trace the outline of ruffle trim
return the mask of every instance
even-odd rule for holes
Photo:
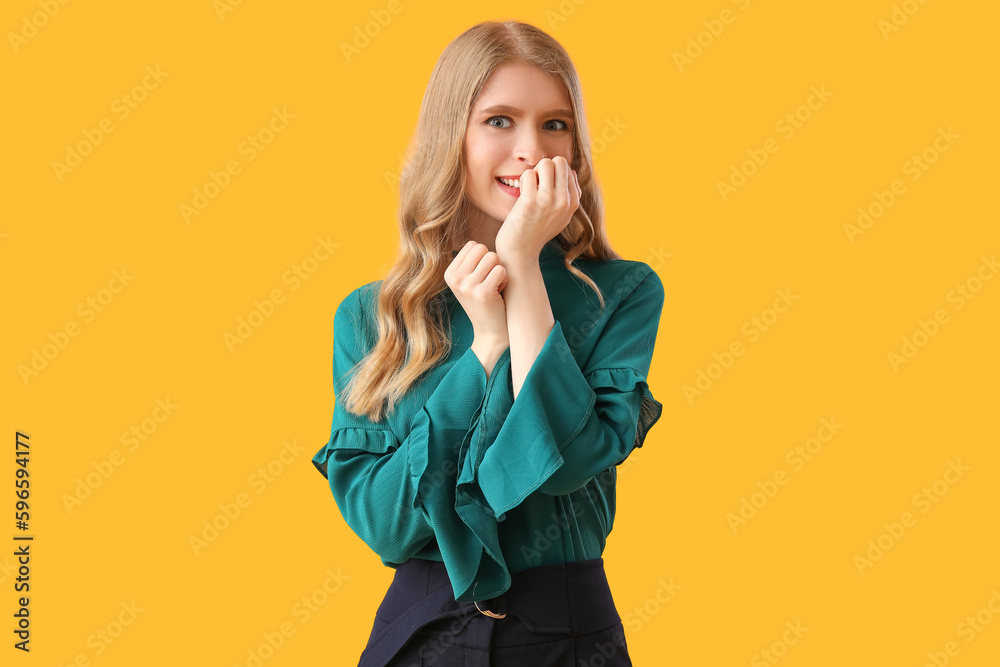
[[[377,454],[383,454],[398,447],[398,443],[391,430],[373,429],[368,429],[356,427],[343,427],[334,431],[328,443],[316,453],[311,462],[324,477],[328,479],[327,470],[328,461],[334,450],[341,449],[351,450],[352,449],[361,450]],[[363,433],[363,437],[350,437],[355,436],[359,433]],[[381,437],[372,437],[371,433],[381,435]]]
[[[611,389],[621,392],[629,392],[634,391],[636,387],[641,385],[643,396],[637,424],[636,437],[633,448],[642,446],[648,432],[653,425],[658,421],[662,414],[663,406],[652,394],[644,377],[630,368],[610,368],[591,371],[586,377],[589,385],[599,394],[602,390]]]

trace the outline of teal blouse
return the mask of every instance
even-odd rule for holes
[[[555,322],[514,401],[509,348],[503,352],[489,376],[472,350],[473,326],[449,288],[445,292],[452,347],[446,360],[427,372],[380,423],[351,413],[335,401],[329,442],[311,459],[327,481],[347,525],[391,568],[415,557],[444,563],[457,601],[487,600],[509,590],[512,574],[536,566],[600,558],[615,517],[616,470],[659,418],[663,408],[646,385],[665,293],[660,278],[646,263],[626,260],[597,261],[578,258],[573,263],[599,285],[606,301],[603,311],[592,288],[564,268],[564,254],[553,239],[546,244],[538,257]],[[348,374],[373,346],[378,337],[374,316],[379,280],[353,290],[337,307],[334,319],[333,384],[336,396],[347,383]]]

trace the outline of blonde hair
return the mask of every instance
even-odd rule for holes
[[[452,260],[452,250],[468,241],[465,223],[470,206],[465,196],[464,141],[469,115],[491,73],[502,64],[530,64],[563,80],[572,103],[574,125],[571,169],[576,169],[582,194],[578,208],[555,242],[565,254],[565,267],[595,290],[603,309],[605,301],[597,284],[571,263],[577,256],[600,261],[622,258],[609,246],[604,226],[604,206],[601,191],[594,178],[589,136],[579,79],[568,54],[554,38],[536,27],[518,21],[488,21],[473,26],[451,41],[438,59],[425,92],[415,133],[406,153],[400,181],[398,220],[401,239],[397,256],[380,286],[377,304],[378,341],[371,350],[355,367],[356,371],[338,399],[349,412],[377,421],[393,411],[397,402],[422,375],[448,357],[451,345],[443,299],[448,288],[443,275]]]

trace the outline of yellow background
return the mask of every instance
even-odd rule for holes
[[[246,665],[270,633],[293,630],[264,665],[354,665],[392,574],[347,526],[310,458],[327,441],[333,398],[330,370],[333,314],[339,301],[357,286],[384,276],[397,247],[395,178],[433,65],[448,41],[481,20],[517,18],[544,28],[565,46],[580,72],[612,244],[624,257],[648,262],[665,283],[666,299],[649,383],[665,414],[620,471],[618,517],[603,557],[635,665],[769,665],[761,650],[775,651],[781,665],[924,665],[932,654],[961,667],[1000,665],[1000,585],[997,327],[1000,285],[982,261],[998,254],[998,9],[985,2],[609,2],[564,0],[512,6],[406,0],[328,4],[245,1],[221,12],[213,3],[68,2],[48,19],[53,0],[11,0],[2,9],[3,189],[0,252],[4,302],[2,428],[5,439],[2,566],[3,664],[69,665],[81,655],[95,665]],[[13,650],[13,442],[16,429],[31,435],[31,651]],[[844,229],[898,178],[906,188],[853,243]],[[223,337],[277,289],[285,300],[232,350]],[[781,471],[789,476],[735,533],[726,517]],[[231,160],[241,169],[189,222],[180,211]],[[109,120],[115,127],[73,170],[58,175],[52,164]],[[744,351],[693,401],[682,391],[738,340]],[[717,186],[770,139],[777,150],[725,199]],[[843,425],[800,470],[785,455],[816,435],[825,417]],[[188,541],[240,497],[250,503],[198,554]],[[754,341],[743,326],[766,312],[783,288],[799,297]],[[889,361],[941,308],[947,319],[905,365]],[[19,372],[72,321],[80,328],[35,376]],[[117,452],[120,466],[69,510],[64,499]],[[270,124],[276,109],[294,115],[251,160],[241,145]],[[284,279],[316,251],[321,238],[338,247],[301,283]],[[367,26],[374,35],[348,62],[341,49]],[[150,433],[132,452],[119,438],[144,422]],[[879,538],[889,549],[860,572],[857,562]],[[924,152],[934,160],[915,182],[905,169]],[[897,540],[885,531],[906,512],[916,519]],[[130,622],[110,645],[97,639],[121,618]],[[107,301],[90,320],[78,306],[90,297]],[[797,112],[803,120],[790,137],[778,121]],[[936,154],[939,128],[958,137]],[[179,406],[159,423],[157,399]],[[808,108],[812,85],[832,95]],[[951,460],[969,468],[960,478],[946,473]],[[965,618],[990,619],[970,636]],[[976,293],[958,308],[958,284]],[[262,487],[257,469],[281,470]],[[784,631],[795,623],[809,629],[798,639]],[[323,599],[306,617],[302,598]],[[926,486],[936,500],[914,502]],[[122,289],[114,270],[133,276]],[[676,53],[697,55],[678,68]],[[135,102],[124,118],[121,95]]]

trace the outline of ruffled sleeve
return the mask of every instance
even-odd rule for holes
[[[533,491],[557,496],[574,492],[608,467],[621,463],[635,447],[641,447],[648,432],[662,414],[662,406],[653,396],[646,382],[665,296],[661,280],[648,266],[642,263],[626,286],[635,285],[610,314],[583,368],[576,360],[561,322],[556,321],[525,379],[517,398],[513,400],[509,354],[502,358],[490,379],[480,418],[464,443],[460,455],[456,510],[492,558],[481,563],[476,597],[480,599],[497,596],[509,587],[510,581],[497,538],[497,523]]]
[[[326,478],[346,523],[387,565],[403,563],[415,554],[437,534],[444,553],[453,542],[459,544],[450,551],[466,556],[472,538],[453,512],[457,451],[473,427],[485,394],[486,373],[475,353],[469,348],[457,360],[413,417],[403,438],[398,437],[386,422],[376,422],[349,412],[335,400],[330,439],[311,461]],[[339,396],[355,366],[372,345],[357,289],[339,305],[334,318],[333,379],[335,394]]]

